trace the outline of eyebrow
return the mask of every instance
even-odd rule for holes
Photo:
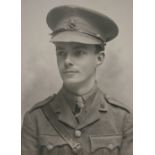
[[[75,46],[73,49],[79,49],[80,48],[87,49],[86,46],[80,45]]]
[[[64,50],[66,48],[64,48],[60,46],[59,46],[55,48],[57,49],[55,50]]]

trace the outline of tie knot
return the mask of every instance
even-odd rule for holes
[[[82,102],[77,102],[75,106],[75,115],[79,115],[84,107],[84,103]]]
[[[81,109],[84,107],[84,103],[82,102],[78,102],[77,101],[76,106]]]

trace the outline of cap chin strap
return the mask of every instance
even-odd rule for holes
[[[79,32],[85,34],[86,34],[95,38],[99,40],[104,44],[102,45],[106,45],[106,40],[103,38],[102,38],[100,34],[93,33],[88,31],[82,31],[81,29],[69,28],[63,28],[56,30],[52,33],[51,34],[52,38],[58,34],[58,33],[70,31],[73,32],[74,31],[75,32]]]

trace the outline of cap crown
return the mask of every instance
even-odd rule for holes
[[[114,21],[112,20],[108,17],[95,11],[93,11],[89,9],[84,8],[75,6],[60,6],[53,9],[48,13],[47,18],[47,22],[48,26],[52,29],[53,33],[52,32],[53,41],[68,41],[82,42],[86,43],[88,38],[88,42],[93,43],[93,42],[98,44],[109,41],[116,37],[118,33],[118,28]],[[70,36],[74,34],[76,37]]]

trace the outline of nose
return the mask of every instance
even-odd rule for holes
[[[70,55],[71,54],[67,54],[65,58],[64,63],[65,67],[68,67],[73,65],[72,59]]]

